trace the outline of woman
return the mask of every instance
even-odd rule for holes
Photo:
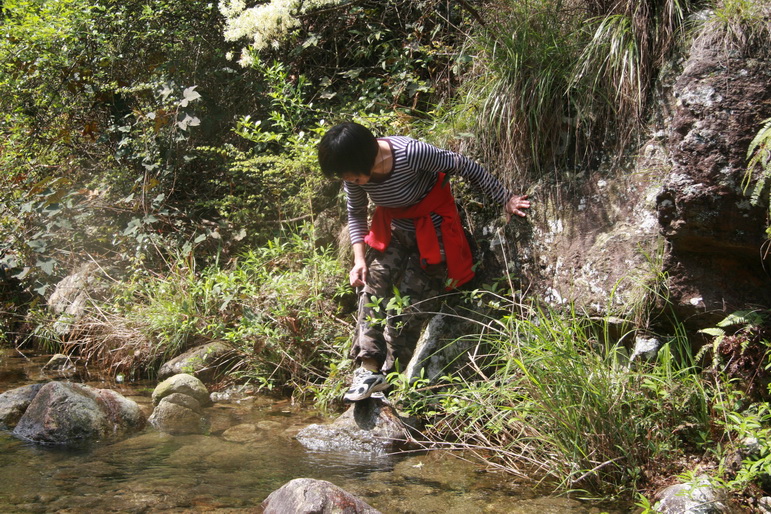
[[[461,155],[407,137],[395,136],[377,139],[365,126],[350,122],[334,126],[323,137],[318,148],[318,159],[323,173],[330,179],[342,179],[347,196],[348,224],[354,256],[354,264],[350,272],[350,284],[359,291],[358,322],[351,357],[360,367],[355,371],[352,385],[343,398],[347,401],[359,401],[387,388],[385,374],[398,366],[406,367],[412,355],[426,317],[443,291],[462,285],[473,277],[471,254],[448,183],[449,176],[458,175],[469,181],[494,201],[503,205],[507,213],[523,217],[530,203],[526,196],[512,195],[491,175],[478,164]],[[370,199],[376,207],[370,228],[366,220]],[[388,313],[382,312],[391,303]]]

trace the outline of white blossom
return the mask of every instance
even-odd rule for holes
[[[237,63],[243,67],[248,67],[254,64],[255,60],[252,54],[248,48],[243,49],[240,57]]]
[[[226,19],[224,36],[227,41],[250,40],[252,50],[259,51],[269,46],[277,48],[284,37],[293,29],[299,26],[300,22],[297,16],[309,10],[341,2],[343,0],[273,0],[250,8],[246,8],[245,0],[221,0],[218,8]],[[254,59],[245,48],[238,63],[245,67],[254,63]]]

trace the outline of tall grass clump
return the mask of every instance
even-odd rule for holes
[[[596,321],[572,311],[559,312],[532,305],[512,305],[517,312],[490,323],[469,366],[475,373],[463,379],[461,388],[457,389],[458,381],[432,398],[435,411],[440,413],[428,433],[430,439],[451,441],[450,446],[470,451],[497,468],[528,478],[538,477],[560,490],[581,490],[593,496],[629,495],[655,473],[659,472],[688,450],[704,442],[708,429],[708,413],[704,388],[690,360],[687,342],[682,336],[671,337],[661,350],[655,362],[630,364],[628,352],[621,344],[603,337],[608,331]]]
[[[771,8],[766,3],[759,0],[719,0],[714,2],[714,10],[712,14],[705,22],[705,29],[702,36],[703,43],[712,47],[723,50],[726,54],[734,52],[746,57],[753,56],[771,56]]]
[[[674,43],[690,6],[689,1],[635,2],[532,0],[527,1],[497,0],[495,4],[496,21],[488,23],[473,40],[470,50],[478,59],[467,80],[467,94],[459,111],[475,110],[479,149],[486,160],[514,170],[520,179],[523,173],[534,173],[539,176],[556,167],[589,165],[604,150],[615,150],[618,155],[643,120],[654,77]]]
[[[479,128],[474,131],[486,161],[494,163],[496,154],[510,156],[510,160],[504,163],[519,172],[525,172],[531,168],[548,168],[564,143],[562,139],[564,110],[563,105],[571,61],[575,59],[577,52],[574,42],[565,36],[574,31],[570,18],[563,15],[561,2],[538,0],[530,2],[500,2],[489,12],[496,12],[496,21],[486,27],[468,50],[477,57],[461,111],[468,111],[468,105],[475,107],[477,114],[470,121]]]

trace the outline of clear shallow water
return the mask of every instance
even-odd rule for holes
[[[437,452],[380,457],[350,453],[308,452],[293,437],[302,427],[325,420],[286,402],[257,398],[234,403],[218,403],[208,411],[213,422],[210,435],[169,436],[150,428],[124,440],[76,450],[35,446],[15,439],[10,433],[0,431],[0,512],[260,512],[260,503],[273,491],[292,479],[303,477],[327,480],[353,493],[384,513],[510,513],[533,514],[594,513],[608,511],[565,498],[536,497],[530,485],[501,474],[483,472],[480,468],[452,456]],[[25,359],[12,350],[0,351],[0,392],[33,382],[57,379],[40,374],[45,358]],[[90,386],[114,389],[138,402],[148,415],[152,409],[150,395],[154,384],[120,384],[91,381]],[[614,509],[609,512],[625,512],[629,509]]]

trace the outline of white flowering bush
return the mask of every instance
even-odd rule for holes
[[[254,63],[250,50],[260,51],[270,46],[276,48],[284,37],[300,25],[298,16],[313,9],[339,3],[342,0],[272,0],[266,3],[247,8],[244,0],[222,0],[218,6],[225,19],[224,37],[228,41],[234,42],[243,39],[251,40],[251,47],[243,49],[239,63],[246,68]]]

